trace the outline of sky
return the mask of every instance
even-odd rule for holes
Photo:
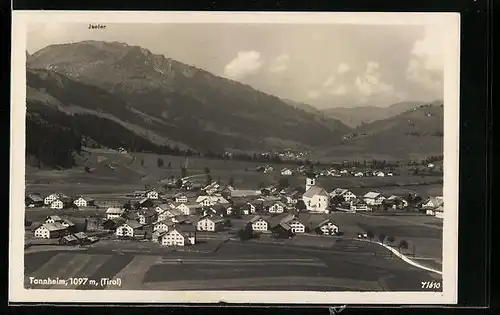
[[[107,24],[104,30],[88,30],[88,24],[44,24],[30,24],[27,35],[27,49],[30,54],[49,45],[92,40],[115,41],[143,47],[153,52],[206,70],[216,75],[244,83],[264,92],[295,101],[309,104],[321,109],[334,107],[377,106],[389,106],[400,101],[431,101],[443,98],[443,58],[442,35],[439,29],[423,25],[380,25],[314,24],[305,25],[287,24]]]

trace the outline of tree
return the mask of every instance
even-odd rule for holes
[[[206,177],[206,186],[210,185],[212,182],[212,178],[210,174],[207,174]]]
[[[183,178],[187,177],[187,169],[183,166],[181,166],[181,177]]]
[[[87,166],[86,167],[85,165],[84,170],[86,173],[91,173],[90,168]]]
[[[253,236],[253,229],[251,225],[252,224],[247,224],[244,228],[239,230],[238,232],[238,236],[242,242],[252,238]]]
[[[401,252],[401,249],[408,249],[408,242],[405,240],[401,240],[399,244],[399,248]]]
[[[378,238],[381,243],[384,244],[385,238],[386,240],[386,235],[384,234],[379,234]]]
[[[388,236],[387,238],[387,242],[392,243],[396,242],[395,241],[395,237],[393,236]]]
[[[234,178],[232,177],[230,177],[228,181],[228,185],[235,187],[234,186]]]
[[[176,182],[176,188],[180,189],[182,187],[183,183],[182,179],[179,178]]]
[[[288,178],[281,178],[279,181],[279,187],[283,189],[284,188],[288,188],[289,186],[289,182]]]
[[[298,200],[295,206],[295,207],[299,212],[302,211],[306,210],[307,208],[305,202],[302,200]]]
[[[157,159],[157,164],[158,168],[162,168],[164,165],[164,161],[160,158]]]
[[[374,237],[374,233],[371,231],[367,231],[367,235],[368,239],[372,240]]]
[[[168,167],[170,170],[171,166],[171,162],[169,160],[167,168]]]
[[[207,167],[204,168],[204,173],[206,174],[210,174],[210,169]]]
[[[333,197],[332,197],[330,201],[332,205],[339,205],[345,202],[344,198],[341,196],[337,195]]]
[[[132,209],[132,205],[130,201],[131,200],[127,201],[125,204],[124,202],[123,209],[127,210],[131,210]]]
[[[144,166],[144,159],[141,159],[141,166]]]

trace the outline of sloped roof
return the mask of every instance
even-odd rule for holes
[[[316,195],[328,196],[328,194],[326,191],[326,190],[319,186],[314,186],[310,188],[302,195],[305,197],[311,198],[315,196]]]
[[[261,217],[262,216],[256,215],[258,216],[255,216],[249,220],[250,223],[254,223],[260,220],[263,220],[267,222],[266,220]]]
[[[70,226],[74,226],[75,224],[71,221],[67,219],[64,219],[63,222]]]
[[[46,219],[51,219],[55,221],[62,221],[62,218],[57,215],[51,215]]]
[[[367,198],[371,199],[379,197],[382,194],[378,192],[371,192],[373,191],[366,193],[363,197],[363,198]]]
[[[53,231],[65,230],[67,228],[61,224],[62,223],[56,222],[54,223],[47,223],[40,225],[46,228],[48,230],[52,232]]]
[[[78,239],[84,239],[88,238],[87,234],[83,232],[77,232],[79,233],[75,233],[74,236]]]
[[[128,220],[123,224],[125,224],[129,226],[134,229],[136,229],[142,227],[142,226],[138,221],[134,220]]]
[[[366,205],[366,201],[365,203],[364,201],[360,199],[355,199],[357,200],[352,201],[352,205]]]
[[[73,235],[67,235],[63,237],[63,239],[70,242],[74,241],[78,241],[78,239]]]
[[[90,201],[94,201],[94,198],[83,196],[81,196],[76,199],[80,199],[80,198],[88,202]]]
[[[111,207],[106,210],[106,214],[118,214],[120,215],[124,213],[126,209],[120,208]]]
[[[42,202],[44,199],[40,196],[36,194],[29,194],[26,196],[32,200],[32,201],[37,202]]]

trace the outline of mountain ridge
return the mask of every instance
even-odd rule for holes
[[[153,53],[146,49],[115,42],[82,41],[84,42],[48,46],[32,54],[27,61],[27,69],[52,71],[76,82],[98,87],[122,100],[126,106],[173,127],[159,134],[185,144],[191,148],[205,150],[210,148],[220,150],[248,148],[254,150],[260,150],[272,147],[276,149],[293,146],[307,148],[340,143],[342,135],[351,129],[338,120],[298,110],[287,104],[277,97],[254,89],[246,85],[214,75],[208,72]],[[281,127],[277,122],[281,121]]]

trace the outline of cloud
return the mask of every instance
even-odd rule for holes
[[[327,78],[323,84],[323,88],[328,88],[332,87],[335,81],[335,76],[332,75]]]
[[[444,62],[443,53],[443,35],[440,30],[427,27],[426,29],[424,38],[416,41],[413,46],[406,71],[406,75],[407,79],[424,87],[435,92],[441,92],[443,81]]]
[[[288,62],[290,58],[289,55],[285,54],[281,54],[276,58],[271,66],[270,65],[269,71],[275,73],[283,72],[283,71],[287,70],[288,66]]]
[[[242,51],[238,52],[237,57],[225,66],[224,73],[227,77],[234,79],[239,79],[251,74],[257,73],[262,66],[263,62],[261,60],[260,53],[256,51],[252,50],[253,51]]]
[[[337,73],[340,75],[347,73],[350,69],[349,65],[347,63],[343,62],[341,63],[340,63],[337,69]]]
[[[347,93],[347,89],[345,85],[340,85],[340,86],[332,91],[331,90],[331,94],[336,95],[346,95]]]
[[[308,91],[307,96],[309,99],[313,99],[314,100],[319,98],[320,94],[318,91],[317,91],[311,90],[313,91]]]
[[[383,81],[379,68],[380,68],[379,63],[371,61],[367,63],[366,71],[355,79],[355,86],[361,97],[361,99],[365,99],[369,97],[383,94],[388,95],[393,94],[394,90],[393,86]]]

